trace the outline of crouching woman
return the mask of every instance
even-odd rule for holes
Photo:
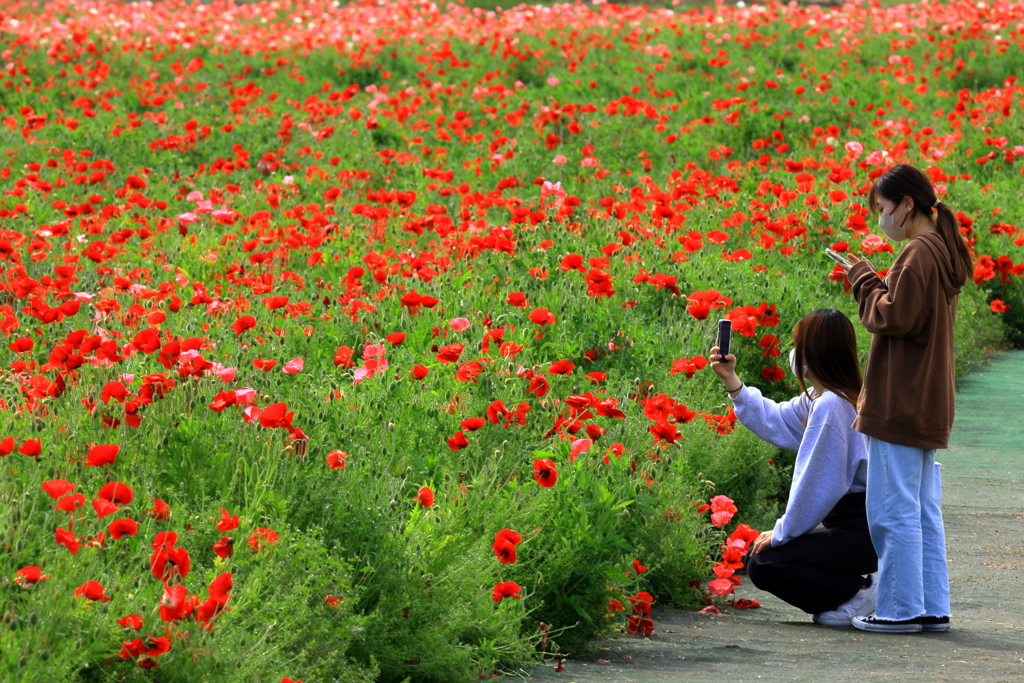
[[[802,394],[781,404],[763,397],[756,388],[745,385],[736,374],[736,357],[730,354],[722,358],[716,345],[711,351],[712,368],[722,380],[741,423],[766,442],[797,453],[787,508],[772,530],[761,533],[752,546],[746,572],[754,585],[813,615],[815,623],[838,626],[851,624],[854,617],[873,613],[877,586],[870,575],[877,570],[877,558],[870,535],[865,506],[867,462],[867,437],[851,429],[862,384],[853,325],[843,313],[834,309],[818,309],[798,321],[792,332],[794,348],[789,359]]]

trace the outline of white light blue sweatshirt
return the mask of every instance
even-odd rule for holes
[[[857,410],[849,402],[829,390],[813,401],[807,393],[782,403],[777,403],[762,396],[758,389],[745,385],[733,401],[737,419],[760,438],[780,448],[797,452],[789,498],[785,514],[775,523],[771,546],[779,546],[815,528],[845,494],[864,492],[866,488],[868,441],[866,436],[852,429]]]

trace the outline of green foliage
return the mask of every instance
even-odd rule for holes
[[[683,12],[538,30],[526,20],[493,44],[480,36],[379,30],[379,41],[228,47],[195,35],[188,47],[100,31],[54,44],[0,35],[12,72],[3,78],[4,210],[24,202],[26,214],[0,221],[0,316],[8,336],[0,349],[1,438],[41,439],[39,460],[15,453],[0,459],[0,676],[6,681],[253,681],[466,683],[535,664],[551,654],[581,653],[594,635],[623,626],[607,605],[645,589],[662,605],[694,606],[722,538],[693,505],[719,493],[736,500],[737,521],[768,529],[785,506],[793,461],[743,428],[717,430],[731,405],[710,369],[670,374],[674,361],[707,355],[719,316],[738,306],[774,305],[778,320],[733,336],[741,379],[778,401],[797,394],[793,379],[766,380],[785,359],[794,323],[816,307],[836,307],[856,321],[857,308],[821,251],[841,239],[857,250],[864,235],[850,229],[875,166],[842,156],[850,139],[936,169],[947,189],[942,198],[978,221],[972,234],[978,255],[1017,254],[981,217],[1019,213],[1019,168],[1003,154],[977,164],[995,134],[1020,139],[1019,94],[1003,84],[1021,68],[1013,55],[992,52],[976,23],[941,56],[933,42],[870,32],[840,43],[838,31],[778,19],[776,6],[755,26],[705,22]],[[1005,340],[1024,346],[1024,296],[1019,277],[964,287],[956,330],[956,369],[960,377]],[[175,530],[193,565],[183,584],[202,598],[214,577],[232,571],[232,598],[209,632],[192,620],[166,625],[158,614],[163,587],[150,570],[153,537]],[[129,345],[149,325],[166,337],[199,339],[202,357],[238,371],[236,380],[185,376]],[[28,406],[26,396],[61,369],[49,355],[77,330],[105,337],[118,361],[93,356]],[[212,409],[220,392],[252,387],[255,406],[285,402],[308,441],[243,420],[240,406]],[[136,497],[115,514],[139,522],[139,534],[114,540],[89,503],[112,480],[132,486]],[[641,399],[663,394],[696,412],[671,445],[654,442]],[[140,408],[141,424],[129,427],[126,407],[101,391],[124,375],[131,394],[153,372],[177,380],[173,390]],[[173,645],[152,670],[117,656],[122,643],[170,629]],[[364,378],[333,360],[339,346],[351,347],[356,368],[371,344],[384,344],[388,369]],[[485,365],[480,375],[462,382],[433,347],[456,342]],[[56,304],[79,292],[93,296],[78,315],[44,322],[30,315],[33,298]],[[446,444],[467,417],[483,417],[495,401],[527,413],[487,421],[460,450]],[[614,297],[589,296],[584,273],[560,267],[566,253],[611,274]],[[74,514],[56,509],[41,483],[68,479],[88,501]],[[988,92],[952,123],[961,88],[977,92],[993,85],[1015,94],[1008,117]],[[226,223],[205,212],[187,226],[175,217],[194,208],[193,190],[231,209]],[[622,415],[571,415],[566,399],[586,395],[613,403]],[[522,534],[516,564],[501,564],[490,546],[503,528]],[[688,310],[691,292],[720,291],[733,301],[701,318]],[[546,179],[582,202],[561,217],[536,185]],[[121,445],[116,465],[86,468],[82,462],[93,443]],[[531,476],[534,458],[554,459],[559,482],[543,488]],[[298,375],[255,370],[254,359],[305,360]],[[925,89],[888,58],[896,55],[931,69]],[[246,540],[261,527],[281,535],[269,552],[253,553]],[[284,34],[300,20],[285,2],[266,11]],[[73,593],[88,580],[100,581],[111,601],[89,602]],[[437,298],[437,306],[414,311],[399,301],[411,289]],[[75,555],[54,542],[55,529],[72,527],[83,546]],[[30,564],[51,577],[27,588],[12,578]],[[505,580],[519,583],[521,597],[493,601],[492,588]],[[380,190],[415,193],[407,207],[370,196]],[[485,331],[498,329],[521,350],[503,355]],[[573,460],[585,424],[606,431]],[[216,530],[221,508],[242,517],[239,530]],[[206,137],[166,149],[157,144],[198,128]],[[219,559],[212,549],[224,534],[235,541],[233,558]],[[83,18],[74,3],[53,12],[62,26]],[[256,316],[256,327],[239,335],[230,326],[243,312]],[[345,469],[327,469],[326,456],[337,448],[348,453]],[[528,372],[547,378],[548,394],[528,393]],[[115,620],[137,612],[146,623],[138,634]],[[541,328],[528,315],[546,307],[557,320]],[[47,121],[43,129],[26,131],[27,107]],[[171,506],[169,520],[149,514],[156,498]],[[59,264],[75,266],[63,289],[55,283]],[[696,250],[680,244],[691,229],[705,236]],[[567,376],[548,372],[558,359],[577,364]],[[429,509],[414,498],[425,485],[437,495]],[[22,334],[36,349],[19,353],[7,345]],[[858,324],[858,348],[865,359],[871,336]],[[485,246],[492,230],[506,231],[502,248]],[[290,305],[272,310],[263,299],[288,295]],[[128,176],[145,177],[146,188],[126,191]],[[512,291],[526,295],[526,309],[506,303]],[[876,268],[888,267],[895,254],[872,254]],[[595,5],[605,18],[635,10]],[[1010,306],[1001,317],[989,308],[994,297]],[[472,322],[462,333],[449,324],[456,315]],[[167,314],[165,322],[141,322],[151,310]],[[430,370],[422,381],[409,376],[418,363]],[[942,147],[946,156],[927,156],[925,143]],[[389,212],[378,221],[356,205]],[[516,223],[521,208],[542,219]],[[657,201],[675,215],[655,219]],[[726,47],[730,64],[710,63]]]

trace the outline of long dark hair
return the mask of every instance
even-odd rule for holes
[[[890,169],[877,180],[870,190],[868,199],[871,212],[877,212],[876,197],[880,196],[897,204],[906,197],[910,197],[914,204],[911,215],[920,213],[927,217],[931,217],[933,210],[936,211],[935,222],[952,260],[954,280],[958,287],[963,285],[974,270],[968,245],[959,231],[958,220],[950,207],[941,202],[933,209],[937,196],[934,188],[928,176],[920,170],[907,164],[899,164]]]
[[[807,393],[802,369],[805,365],[822,387],[842,397],[856,407],[862,385],[862,378],[858,358],[856,336],[853,325],[847,316],[836,309],[824,308],[816,310],[800,319],[794,327],[792,333],[795,351],[795,362],[797,370],[797,380],[802,392]]]

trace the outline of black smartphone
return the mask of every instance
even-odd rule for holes
[[[718,362],[722,363],[727,362],[725,358],[730,352],[731,326],[731,320],[727,319],[720,319],[718,323],[718,334],[717,345],[719,349],[720,360]]]

